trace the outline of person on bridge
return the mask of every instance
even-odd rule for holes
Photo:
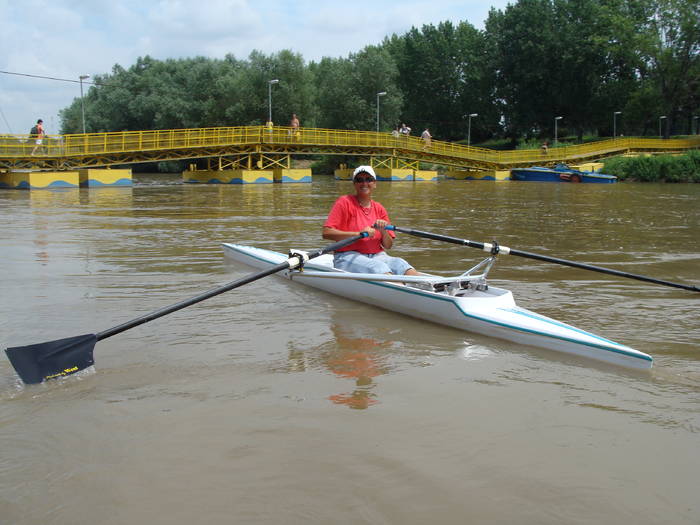
[[[431,144],[431,139],[432,137],[430,133],[428,128],[427,128],[422,132],[421,137],[424,142],[424,149],[426,149],[430,148]]]
[[[292,116],[290,123],[290,135],[294,137],[295,139],[298,138],[299,134],[300,121],[295,113],[293,113]]]
[[[31,155],[34,155],[37,149],[42,145],[43,139],[45,135],[42,119],[38,119],[36,125],[31,128],[30,133],[30,139],[35,140],[35,145],[32,151],[31,150]]]
[[[403,275],[420,275],[417,271],[403,258],[389,256],[385,251],[392,247],[395,233],[385,228],[390,222],[387,211],[379,202],[372,200],[372,194],[376,186],[376,176],[372,166],[359,166],[353,173],[354,194],[343,195],[336,200],[323,226],[323,239],[338,241],[366,232],[369,236],[335,252],[333,264],[336,268],[355,273],[377,273]]]

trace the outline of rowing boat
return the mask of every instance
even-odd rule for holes
[[[464,273],[449,277],[433,275],[407,276],[350,273],[334,268],[332,254],[324,254],[306,262],[302,269],[287,269],[277,272],[279,276],[331,293],[417,318],[525,345],[538,347],[632,368],[645,369],[651,368],[653,361],[651,356],[629,347],[518,306],[509,290],[491,286],[487,283],[486,277],[496,258],[492,255]],[[288,255],[264,249],[224,242],[223,247],[226,256],[236,261],[258,269],[267,269],[287,260]]]

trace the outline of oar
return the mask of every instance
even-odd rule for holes
[[[366,232],[360,234],[307,253],[303,252],[292,252],[287,260],[266,270],[254,273],[191,298],[163,308],[98,333],[76,336],[42,343],[10,348],[6,349],[7,356],[23,382],[29,384],[34,384],[75,373],[94,364],[93,351],[95,344],[99,341],[176,311],[286,269],[295,269],[308,260],[339,249],[367,236]]]
[[[671,282],[650,277],[577,262],[513,249],[493,243],[483,243],[416,230],[389,225],[385,228],[419,237],[472,247],[493,253],[514,255],[527,258],[608,274],[687,290],[691,291],[700,292],[700,288],[697,286]]]

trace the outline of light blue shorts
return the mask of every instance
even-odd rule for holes
[[[414,268],[408,262],[401,258],[389,256],[384,251],[373,254],[365,254],[355,251],[344,251],[342,252],[336,252],[334,256],[334,267],[343,270],[354,273],[370,273],[404,275],[408,269]]]

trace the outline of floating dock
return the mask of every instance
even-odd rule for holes
[[[30,190],[62,188],[95,187],[132,186],[132,169],[81,169],[72,171],[44,171],[16,170],[0,173],[0,188],[15,189],[26,189]]]

